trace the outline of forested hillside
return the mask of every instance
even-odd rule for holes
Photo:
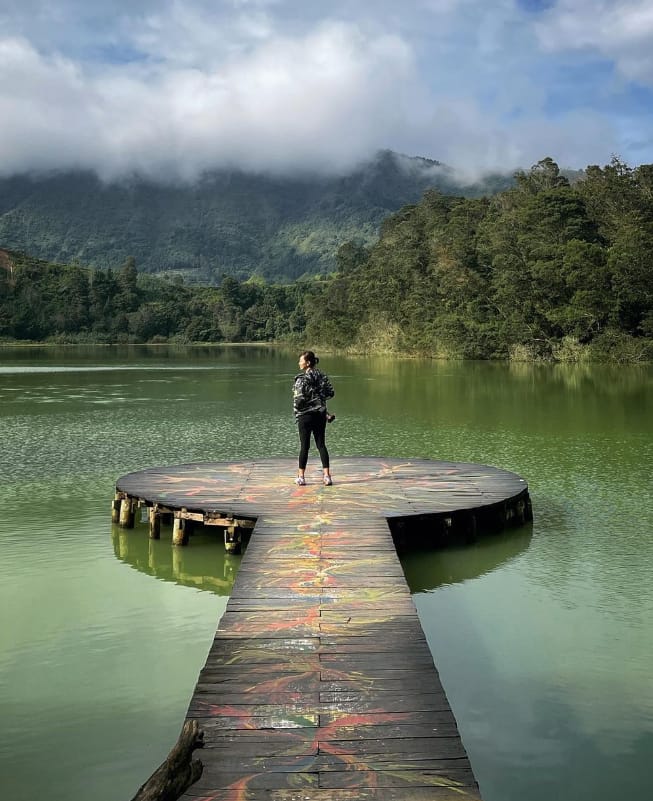
[[[228,275],[219,288],[184,285],[181,279],[168,279],[138,273],[134,258],[129,257],[117,271],[49,263],[18,252],[0,250],[0,339],[89,343],[269,341],[303,335],[304,324],[302,287],[300,283],[278,286],[270,286],[253,282],[241,283]]]
[[[518,173],[516,187],[490,198],[468,199],[428,192],[420,203],[403,209],[382,224],[380,241],[369,250],[350,243],[339,251],[339,274],[328,281],[307,311],[307,339],[356,350],[386,350],[474,358],[579,359],[587,356],[635,361],[653,358],[653,164],[631,169],[617,159],[605,167],[587,167],[585,179],[572,186],[548,157],[526,172]]]
[[[158,342],[283,341],[360,352],[391,352],[441,357],[579,361],[585,359],[637,362],[653,360],[653,164],[632,169],[616,159],[607,167],[587,167],[585,179],[571,186],[552,159],[544,159],[529,171],[516,174],[514,188],[489,197],[471,199],[427,191],[420,203],[406,206],[383,222],[379,241],[369,248],[356,241],[343,244],[337,253],[338,272],[280,285],[225,276],[218,287],[185,284],[181,278],[163,278],[139,272],[131,256],[116,270],[54,264],[0,249],[0,339],[84,342]]]
[[[130,256],[135,257],[140,272],[179,274],[188,282],[218,284],[224,274],[243,279],[256,275],[275,282],[290,281],[303,275],[324,274],[334,269],[337,247],[352,238],[370,244],[376,240],[381,220],[407,203],[416,203],[427,188],[436,188],[446,193],[473,196],[498,191],[512,183],[509,175],[489,177],[479,184],[463,186],[456,182],[452,171],[434,161],[399,156],[387,151],[345,177],[326,177],[317,172],[285,178],[231,171],[213,172],[195,184],[175,186],[135,179],[106,185],[91,173],[61,173],[43,177],[18,176],[0,180],[0,246],[61,264],[75,262],[95,267],[116,268]]]

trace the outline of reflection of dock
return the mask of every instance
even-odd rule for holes
[[[121,561],[139,571],[162,580],[214,593],[219,596],[228,596],[231,592],[240,561],[240,557],[227,553],[210,532],[200,529],[193,534],[193,548],[170,548],[170,531],[163,530],[161,540],[148,538],[146,530],[139,526],[137,531],[127,530],[114,526],[112,530],[112,539],[115,556]]]
[[[518,523],[531,516],[526,483],[515,474],[474,464],[353,458],[334,462],[335,486],[324,488],[318,476],[305,487],[292,486],[293,460],[186,465],[142,471],[119,479],[116,490],[131,502],[256,520],[256,526],[187,713],[205,730],[204,775],[187,791],[187,797],[236,801],[240,799],[322,799],[326,801],[481,798],[430,653],[396,553],[391,527],[403,538],[410,518],[433,519],[440,531],[459,528],[473,534],[478,521]]]

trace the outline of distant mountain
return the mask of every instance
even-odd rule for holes
[[[256,274],[272,281],[291,281],[301,276],[329,272],[334,268],[337,249],[344,242],[355,238],[367,244],[375,240],[381,220],[404,205],[418,202],[425,189],[434,188],[444,193],[471,197],[496,193],[512,184],[511,175],[494,175],[474,184],[460,184],[452,170],[434,161],[384,152],[345,176],[329,177],[317,174],[280,177],[229,170],[210,173],[194,185],[169,185],[136,178],[104,185],[92,172],[56,173],[45,176],[20,175],[0,180],[0,247],[28,252],[36,257],[62,263],[74,262],[103,268],[120,266],[129,255],[135,257],[138,270],[155,273],[177,273],[194,282],[217,283],[226,274],[243,279]]]

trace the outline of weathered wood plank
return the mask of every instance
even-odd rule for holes
[[[395,760],[399,757],[410,760],[424,758],[424,754],[430,758],[436,749],[440,758],[457,759],[466,758],[466,752],[457,732],[447,737],[442,737],[436,745],[430,737],[417,738],[408,736],[404,739],[379,739],[358,741],[342,740],[330,740],[329,745],[335,749],[338,754],[345,754],[360,755],[367,763],[371,760],[379,762]]]
[[[203,725],[203,731],[207,732],[213,729],[294,729],[317,728],[319,724],[319,718],[317,714],[308,712],[291,714],[285,714],[280,708],[275,714],[267,715],[241,715],[231,716],[217,711],[212,718],[212,724],[209,728]],[[190,720],[203,718],[209,716],[207,708],[202,706],[199,702],[193,702],[186,716]]]
[[[455,788],[472,787],[476,791],[476,782],[471,769],[456,769],[443,766],[440,770],[436,768],[411,768],[405,766],[400,770],[389,770],[375,769],[369,770],[321,771],[319,775],[320,787],[325,788],[350,788],[354,786],[363,787],[390,787],[403,788],[406,793],[405,798],[413,798],[408,791],[416,787],[430,788],[437,787]],[[466,798],[461,793],[459,797]]]

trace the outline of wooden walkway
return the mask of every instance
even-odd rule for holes
[[[196,464],[147,470],[120,478],[116,490],[143,503],[200,512],[208,516],[252,516],[256,525],[186,716],[197,720],[205,734],[202,777],[183,796],[190,801],[445,801],[480,798],[479,790],[439,678],[398,559],[387,519],[527,503],[527,484],[515,474],[474,464],[370,459],[334,460],[334,487],[322,487],[319,472],[307,474],[307,487],[293,486],[294,460]]]

